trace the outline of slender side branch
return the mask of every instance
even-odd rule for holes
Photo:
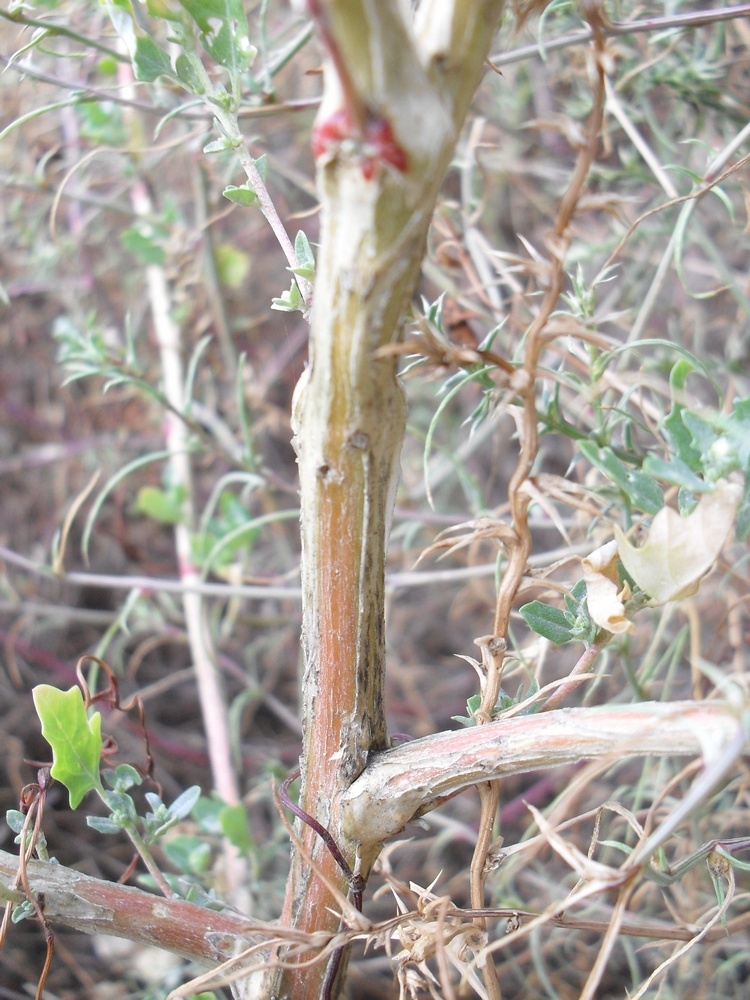
[[[215,115],[224,133],[234,144],[235,152],[250,183],[257,196],[260,209],[270,226],[291,268],[299,268],[301,263],[298,259],[294,247],[262,177],[250,152],[238,125],[238,116],[234,113],[230,113],[215,109]],[[309,309],[312,297],[312,287],[309,281],[297,275],[295,280],[305,303]]]
[[[164,383],[163,390],[168,407],[164,417],[164,436],[168,457],[169,476],[173,485],[184,489],[185,497],[182,507],[182,519],[174,525],[174,539],[180,579],[185,588],[182,599],[186,627],[204,723],[213,780],[217,792],[228,804],[236,804],[240,798],[238,781],[231,752],[226,703],[221,679],[207,624],[202,594],[192,588],[201,578],[193,557],[191,532],[195,523],[193,476],[189,430],[183,417],[190,401],[185,397],[185,377],[182,354],[182,332],[173,315],[172,297],[164,268],[156,263],[146,268],[147,290]],[[224,842],[224,858],[226,870],[227,897],[236,905],[244,905],[248,896],[244,890],[245,863],[234,846],[228,840]],[[151,198],[144,181],[138,180],[131,189],[132,206],[138,216],[148,217],[154,212]],[[130,68],[120,67],[120,79],[130,88],[132,84]]]

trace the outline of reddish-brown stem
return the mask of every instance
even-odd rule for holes
[[[288,791],[290,784],[300,777],[300,768],[295,768],[287,777],[279,788],[279,798],[283,805],[287,808],[305,824],[311,828],[320,836],[348,882],[355,908],[361,912],[364,886],[364,880],[353,872],[327,828],[321,824],[308,813],[289,798]]]

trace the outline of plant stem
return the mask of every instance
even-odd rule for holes
[[[174,526],[175,545],[180,579],[185,588],[182,595],[185,624],[196,677],[214,786],[218,794],[227,804],[234,805],[240,801],[239,787],[231,752],[227,706],[205,619],[202,594],[193,587],[201,582],[200,573],[193,559],[192,540],[195,518],[193,503],[194,493],[188,428],[179,415],[186,412],[188,401],[185,397],[185,376],[181,350],[181,332],[172,315],[171,297],[164,269],[153,263],[146,268],[148,295],[161,364],[164,395],[168,405],[164,417],[164,434],[168,457],[169,477],[172,487],[182,487],[184,495],[182,518]],[[228,895],[234,903],[241,906],[246,900],[245,865],[234,846],[225,840],[224,847],[225,875]],[[154,210],[147,187],[142,180],[136,180],[131,189],[131,198],[134,210],[139,217],[152,218]],[[131,67],[119,67],[120,77],[125,84],[132,85]]]
[[[531,716],[521,716],[459,731],[445,732],[415,740],[373,757],[362,774],[342,797],[343,825],[351,837],[357,832],[364,849],[396,835],[412,819],[423,814],[463,789],[482,781],[587,760],[619,760],[631,756],[654,755],[659,756],[700,754],[705,746],[715,747],[718,754],[737,752],[733,741],[743,739],[737,710],[727,703],[674,702],[670,703],[645,702],[630,706],[609,706],[563,709]]]
[[[317,0],[309,5],[336,66],[344,73],[349,103],[388,126],[408,165],[405,170],[333,148],[319,160],[318,180],[321,205],[321,237],[311,335],[311,366],[297,391],[293,415],[301,482],[304,669],[303,700],[302,808],[328,830],[351,867],[366,878],[381,845],[360,845],[357,831],[343,829],[340,798],[367,765],[370,752],[387,747],[383,702],[385,659],[384,616],[385,551],[405,421],[404,396],[395,376],[395,359],[375,352],[398,336],[403,313],[416,282],[435,200],[503,4],[492,0],[471,4],[431,0],[421,5],[412,36],[396,3],[364,0]],[[307,826],[300,831],[303,848],[293,858],[282,922],[308,931],[338,928],[335,899],[313,872],[312,861],[331,884],[346,894],[346,878]],[[292,1000],[338,996],[346,964],[346,955],[330,980],[325,969],[288,970],[271,976],[265,996],[282,995]],[[321,117],[341,111],[341,81],[329,66]]]
[[[214,109],[217,120],[227,138],[232,142],[237,156],[252,188],[257,196],[260,209],[268,222],[291,268],[299,268],[300,264],[293,245],[258,169],[240,130],[236,114]],[[295,274],[295,280],[308,310],[312,301],[312,284],[306,279]]]
[[[134,825],[124,829],[145,865],[148,871],[165,897],[172,900],[175,896],[155,861],[151,852],[141,837]]]
[[[229,912],[217,912],[183,900],[163,898],[136,888],[93,878],[60,865],[30,860],[26,863],[28,878],[33,892],[44,894],[46,916],[51,922],[92,934],[99,933],[123,938],[148,947],[161,947],[196,961],[213,963],[232,956],[239,945],[244,946],[273,934],[273,927]],[[17,856],[0,850],[0,901],[21,902],[25,894],[14,884],[19,864]]]

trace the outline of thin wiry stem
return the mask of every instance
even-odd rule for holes
[[[650,18],[629,22],[601,22],[601,32],[604,37],[615,37],[624,35],[655,32],[686,27],[697,27],[747,17],[750,13],[750,5],[739,5],[715,10],[704,10],[667,16]],[[541,58],[545,53],[588,43],[594,38],[593,28],[587,28],[536,44],[521,47],[492,56],[490,60],[493,67],[507,66],[531,58]]]
[[[528,521],[528,509],[532,494],[524,488],[536,459],[539,445],[536,381],[547,323],[557,306],[565,284],[565,256],[569,242],[569,227],[583,192],[589,172],[598,151],[605,101],[604,43],[598,11],[591,7],[589,13],[594,41],[593,49],[596,74],[593,104],[587,127],[585,143],[579,152],[571,180],[558,208],[553,238],[550,242],[552,253],[547,288],[538,314],[527,334],[523,368],[525,379],[519,386],[523,412],[519,425],[520,454],[508,488],[514,538],[510,545],[509,564],[497,593],[493,642],[505,644],[509,629],[512,604],[527,568],[532,542]],[[484,875],[499,798],[497,783],[480,786],[480,826],[471,866],[471,890],[473,907],[480,907],[484,900]],[[489,721],[499,694],[502,671],[501,664],[486,668],[479,722]],[[491,1000],[496,1000],[500,993],[492,957],[488,955],[485,971],[485,980]]]
[[[270,226],[291,268],[295,269],[301,266],[293,245],[262,177],[250,152],[245,139],[240,130],[236,114],[232,114],[216,109],[215,114],[224,134],[233,144],[235,153],[257,198],[260,209]],[[303,300],[309,309],[312,302],[312,283],[296,274],[295,279]]]
[[[519,430],[521,441],[520,455],[508,488],[513,524],[516,540],[510,551],[509,563],[497,594],[494,635],[507,636],[513,601],[525,571],[531,547],[531,537],[528,525],[529,494],[523,489],[537,454],[539,437],[536,408],[536,375],[542,350],[545,344],[545,328],[560,299],[565,283],[565,255],[569,241],[569,227],[584,189],[587,177],[596,155],[603,116],[606,79],[603,62],[603,41],[600,21],[592,21],[592,30],[596,38],[595,53],[596,80],[593,104],[586,131],[586,140],[579,152],[573,175],[558,209],[553,238],[550,242],[552,256],[549,265],[546,290],[539,311],[527,333],[523,367],[525,381],[518,387],[523,409]]]

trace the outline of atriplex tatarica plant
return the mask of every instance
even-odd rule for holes
[[[6,919],[33,918],[46,944],[35,988],[99,996],[109,972],[55,959],[56,932],[68,927],[174,953],[186,960],[151,973],[121,967],[120,980],[144,997],[366,998],[735,996],[746,978],[747,772],[748,709],[746,537],[750,534],[750,409],[747,265],[748,7],[625,10],[600,2],[472,0],[305,0],[297,5],[233,0],[50,0],[4,8],[5,109],[2,224],[10,252],[2,287],[10,321],[3,377],[14,392],[14,359],[32,292],[47,304],[65,385],[54,384],[70,416],[53,457],[28,444],[10,473],[23,477],[52,460],[66,473],[46,499],[60,530],[35,539],[9,500],[3,531],[5,640],[14,697],[30,690],[52,759],[23,790],[7,818],[19,852],[0,854]],[[52,828],[65,804],[55,786],[66,786],[71,808],[97,800],[89,824],[143,888],[107,880],[98,862],[75,871]],[[44,656],[25,623],[50,612],[79,626],[79,644]],[[300,595],[302,646],[297,717],[290,696]],[[117,607],[81,608],[96,589],[129,594]],[[278,270],[271,231],[286,258],[289,288],[271,297]],[[187,763],[196,745],[206,756],[211,776],[193,782]],[[194,682],[201,726],[184,724]],[[167,645],[190,652],[177,672]],[[186,770],[166,778],[170,751]],[[309,324],[309,358],[296,356]],[[49,589],[32,602],[29,580]]]

